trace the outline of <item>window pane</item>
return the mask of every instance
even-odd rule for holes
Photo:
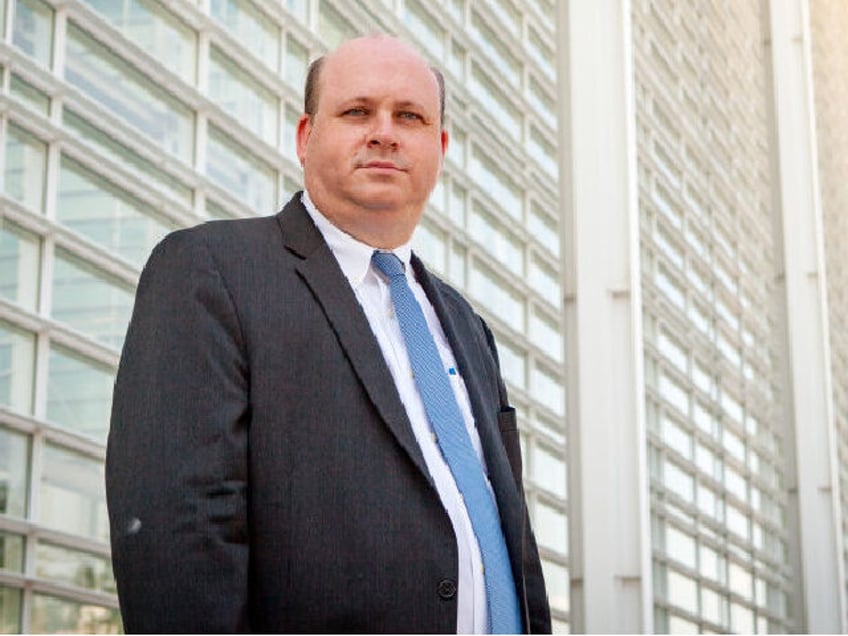
[[[308,52],[306,47],[297,42],[291,35],[288,35],[286,42],[286,55],[285,78],[288,83],[299,92],[303,90],[308,66]]]
[[[33,403],[35,340],[35,335],[19,329],[4,321],[0,321],[0,403],[15,411],[32,415]]]
[[[505,380],[523,389],[526,387],[526,354],[512,347],[508,342],[498,339],[497,347],[501,372]]]
[[[503,281],[493,272],[489,268],[474,261],[472,265],[469,277],[469,291],[471,295],[519,332],[523,332],[525,327],[524,308],[524,302],[518,295],[509,289],[507,284]]]
[[[122,627],[118,609],[71,601],[36,593],[32,597],[32,611],[30,628],[33,633],[78,633],[103,634],[118,633]]]
[[[206,171],[207,177],[239,198],[256,214],[267,214],[276,209],[276,172],[269,166],[260,162],[248,151],[231,140],[212,126],[209,126]]]
[[[559,308],[561,304],[561,290],[557,275],[552,269],[539,259],[534,256],[530,262],[528,282],[554,307]]]
[[[24,562],[24,541],[22,536],[4,531],[0,531],[0,569],[18,572],[23,572]],[[0,624],[0,631],[2,627]]]
[[[546,547],[564,554],[568,553],[568,533],[567,520],[564,512],[549,505],[543,501],[537,500],[534,509],[534,529],[540,547]]]
[[[501,42],[501,38],[492,31],[478,12],[472,11],[470,34],[488,56],[505,79],[515,85],[519,85],[521,78],[521,65],[515,57]]]
[[[533,343],[558,362],[562,362],[564,353],[563,348],[563,336],[559,329],[558,325],[546,316],[534,309],[530,316],[529,335],[530,339]]]
[[[195,69],[196,34],[192,29],[171,15],[157,2],[149,0],[83,0],[110,22],[128,38],[177,74],[188,83],[194,83]]]
[[[125,61],[117,56],[74,24],[69,22],[65,79],[105,107],[152,139],[164,149],[190,164],[193,158],[194,126],[193,112]]]
[[[487,77],[481,67],[474,63],[472,67],[472,74],[469,88],[474,96],[483,103],[490,115],[490,119],[505,129],[516,140],[521,139],[521,114],[511,101],[495,83]]]
[[[537,443],[533,448],[532,463],[532,474],[535,482],[560,497],[565,498],[567,485],[566,478],[566,468],[563,451],[556,451]]]
[[[0,586],[0,630],[3,633],[12,634],[21,632],[21,608],[22,592],[20,589],[16,589],[4,586]]]
[[[47,419],[63,427],[93,438],[99,442],[105,443],[109,420],[114,375],[111,371],[62,347],[54,346],[50,352],[48,370],[47,403]]]
[[[26,516],[27,506],[30,445],[29,437],[24,434],[0,428],[0,513],[21,518]]]
[[[47,145],[28,132],[11,122],[7,130],[6,151],[4,173],[5,192],[9,197],[38,212],[42,212],[43,197],[46,166]]]
[[[93,145],[110,159],[121,165],[138,171],[148,178],[144,180],[147,188],[160,189],[178,200],[186,206],[191,206],[192,200],[192,189],[171,175],[163,171],[121,143],[113,139],[72,111],[63,108],[63,126],[79,135],[85,142]]]
[[[40,242],[39,237],[10,223],[5,219],[0,217],[0,296],[34,312],[37,308],[40,271]]]
[[[533,398],[549,408],[556,414],[560,416],[565,416],[565,391],[562,383],[550,373],[537,366],[533,366],[531,373],[531,394]]]
[[[404,21],[411,31],[421,42],[425,50],[438,61],[444,58],[444,31],[437,22],[424,8],[419,0],[407,0],[404,4]]]
[[[532,203],[528,217],[528,229],[537,240],[555,256],[559,256],[560,252],[560,239],[559,232],[556,221],[543,211],[541,206],[535,202]]]
[[[227,57],[215,46],[210,46],[208,89],[210,98],[236,119],[242,125],[246,127],[271,146],[277,146],[278,100],[269,90],[250,78],[234,61]]]
[[[441,274],[445,272],[446,266],[447,249],[446,247],[447,237],[443,231],[434,227],[423,218],[421,222],[416,228],[413,236],[412,245],[415,252],[427,265],[435,271]]]
[[[13,44],[45,66],[49,66],[52,52],[53,11],[51,7],[42,0],[18,0],[15,9],[13,29]]]
[[[142,265],[157,242],[170,230],[175,228],[174,224],[153,216],[143,203],[70,158],[62,156],[56,213],[57,220],[114,253],[138,266]]]
[[[551,608],[564,611],[568,611],[570,603],[570,586],[568,574],[568,570],[562,565],[552,562],[546,559],[542,559],[542,564],[543,574],[548,594]]]
[[[103,542],[108,542],[108,519],[105,498],[104,469],[101,462],[73,451],[46,444],[43,453],[44,458],[40,492],[41,523],[50,528]]]
[[[57,248],[52,283],[52,317],[115,349],[121,349],[133,304],[133,295],[132,288],[105,275],[89,264]]]
[[[16,74],[12,73],[10,81],[10,93],[15,97],[32,108],[36,111],[45,116],[49,115],[49,107],[50,99],[48,95],[25,81]]]
[[[523,244],[511,235],[505,226],[479,204],[475,202],[468,220],[468,229],[473,239],[501,263],[507,266],[510,271],[520,276],[524,275],[524,261]]]
[[[322,41],[326,42],[330,49],[335,48],[344,41],[352,38],[358,34],[352,25],[339,13],[331,7],[329,3],[325,2],[321,2],[319,7],[318,26],[318,33]]]
[[[241,42],[250,43],[249,50],[271,69],[277,70],[278,64],[279,29],[247,0],[211,0],[209,4],[210,15],[217,20]]]
[[[41,542],[37,546],[36,573],[38,577],[106,593],[117,593],[110,559],[85,552]]]
[[[520,221],[523,216],[520,190],[504,172],[491,160],[487,157],[487,153],[476,146],[473,152],[470,172],[480,190],[488,192],[501,209],[510,216]]]

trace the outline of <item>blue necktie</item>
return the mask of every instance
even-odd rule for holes
[[[464,501],[481,551],[490,621],[490,632],[495,633],[520,633],[522,626],[517,595],[507,549],[494,499],[489,489],[479,460],[473,447],[445,369],[421,308],[406,281],[403,265],[392,253],[374,252],[371,262],[388,277],[391,296],[419,392],[439,445]]]

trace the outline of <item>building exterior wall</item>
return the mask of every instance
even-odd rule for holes
[[[848,555],[845,551],[848,544],[848,331],[845,326],[848,313],[848,261],[845,256],[848,245],[848,145],[848,122],[844,114],[848,108],[848,44],[840,34],[848,23],[848,4],[835,0],[816,0],[810,3],[810,25],[812,37],[812,58],[820,190],[823,220],[829,315],[829,329],[833,393],[833,413],[839,461],[839,482],[842,513],[840,527],[843,549],[843,573],[848,567]],[[844,593],[848,593],[848,582],[843,581]]]
[[[140,268],[153,245],[168,231],[213,219],[273,214],[301,184],[294,143],[307,63],[351,35],[380,31],[401,34],[416,43],[447,75],[450,143],[444,171],[413,245],[434,271],[465,291],[495,331],[511,396],[519,410],[530,511],[535,520],[557,626],[563,630],[568,620],[569,588],[566,503],[560,223],[557,192],[555,13],[551,0],[516,3],[511,0],[360,0],[1,0],[0,4],[2,87],[0,125],[0,495],[0,631],[115,631],[120,625],[109,558],[103,467],[112,385]]]

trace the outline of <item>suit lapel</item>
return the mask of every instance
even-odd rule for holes
[[[296,195],[277,216],[287,248],[302,259],[296,265],[296,270],[318,301],[367,394],[397,440],[423,474],[433,483],[390,372],[366,317],[334,256]]]

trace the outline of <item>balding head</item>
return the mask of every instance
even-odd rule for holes
[[[344,43],[334,51],[324,56],[316,58],[309,66],[305,83],[304,96],[304,113],[311,116],[317,110],[320,93],[321,72],[325,62],[328,58],[339,54],[344,55],[346,48],[354,48],[363,41],[374,40],[384,40],[388,42],[393,42],[402,48],[406,49],[413,55],[420,58],[422,63],[426,65],[426,61],[410,46],[400,40],[384,35],[376,34],[348,41]],[[439,94],[439,104],[440,124],[444,126],[445,106],[445,86],[444,77],[440,70],[434,66],[428,66],[436,81]]]

